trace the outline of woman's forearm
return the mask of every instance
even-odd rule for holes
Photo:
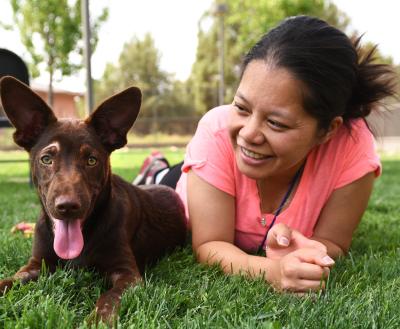
[[[196,255],[199,262],[210,265],[219,265],[224,272],[228,274],[239,274],[251,277],[264,277],[268,282],[272,282],[277,266],[277,261],[268,259],[265,257],[250,255],[246,253],[237,247],[230,243],[222,241],[210,241],[212,242],[207,242],[197,247],[196,251]]]
[[[222,241],[211,241],[200,245],[196,249],[197,258],[202,263],[213,265],[219,265],[224,272],[228,274],[239,274],[254,278],[259,277],[268,282],[275,289],[279,291],[290,291],[297,292],[318,291],[324,288],[324,280],[329,274],[329,269],[334,263],[330,260],[326,261],[326,253],[320,250],[309,248],[298,249],[278,260],[272,259],[265,257],[249,255],[230,243]]]
[[[327,239],[322,238],[314,236],[312,236],[311,239],[320,242],[325,245],[327,249],[327,253],[331,258],[335,259],[341,256],[344,256],[347,251],[348,250],[344,250],[339,246],[335,243]]]

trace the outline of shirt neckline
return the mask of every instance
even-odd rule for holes
[[[289,213],[290,213],[291,209],[296,208],[295,206],[299,201],[297,200],[301,197],[300,196],[301,193],[297,193],[303,188],[303,186],[305,183],[306,170],[308,170],[307,159],[306,160],[302,174],[300,175],[298,184],[294,191],[293,190],[294,195],[287,206],[287,207],[282,210],[278,216],[279,218],[284,217]],[[263,213],[261,210],[261,201],[258,189],[256,179],[252,179],[248,178],[252,181],[251,183],[253,188],[255,192],[255,196],[259,206],[258,205],[259,216],[267,218],[273,217],[276,215],[273,213]]]

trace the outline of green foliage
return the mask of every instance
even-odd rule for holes
[[[124,44],[123,49],[120,55],[118,64],[115,65],[108,63],[105,69],[104,75],[99,84],[96,98],[102,99],[110,96],[115,93],[132,85],[137,85],[141,90],[143,95],[142,114],[151,115],[151,107],[155,102],[157,97],[161,94],[167,83],[169,78],[167,73],[162,71],[159,67],[160,57],[160,52],[155,48],[154,40],[151,35],[147,33],[142,41],[138,37],[134,37],[128,42]]]
[[[261,37],[286,17],[303,14],[319,17],[342,29],[348,25],[348,18],[334,4],[327,0],[262,0],[258,1],[246,0],[225,0],[228,10],[225,16],[225,55],[225,62],[224,66],[226,91],[224,100],[229,103],[232,99],[237,86],[242,58]],[[203,22],[213,21],[210,28],[204,28],[200,21],[199,41],[196,60],[192,70],[190,81],[194,96],[195,106],[198,112],[203,113],[217,105],[218,73],[218,32],[219,26],[218,17],[213,16],[213,12],[211,8],[202,18]],[[217,3],[222,1],[214,1]]]
[[[153,37],[147,33],[142,40],[137,37],[133,37],[129,42],[125,43],[117,64],[108,64],[100,81],[97,81],[95,86],[97,103],[113,94],[133,85],[137,86],[141,89],[143,96],[140,117],[164,117],[189,116],[193,113],[188,94],[186,84],[179,81],[175,81],[171,75],[160,68],[160,61],[161,55],[159,51],[155,46]]]
[[[238,276],[226,276],[216,268],[208,268],[195,262],[189,245],[165,258],[155,267],[147,270],[144,285],[131,288],[123,295],[119,321],[119,328],[259,328],[268,329],[329,328],[336,329],[361,328],[377,328],[394,329],[399,327],[400,281],[399,225],[400,203],[398,197],[400,193],[400,156],[385,159],[383,175],[376,182],[372,198],[360,226],[356,232],[350,254],[345,258],[338,260],[332,272],[325,292],[301,297],[288,294],[276,293],[261,280],[251,280]],[[108,288],[99,274],[85,270],[73,270],[63,269],[51,275],[45,272],[38,282],[15,286],[6,296],[0,298],[0,328],[89,328],[87,321],[97,298]],[[0,278],[11,275],[26,262],[30,254],[31,240],[10,233],[11,226],[20,220],[34,221],[39,211],[39,203],[35,193],[28,185],[27,163],[19,164],[1,164],[0,169]],[[113,170],[128,180],[132,180],[150,150],[120,150],[112,155]],[[183,150],[173,151],[165,149],[164,153],[172,164],[178,162],[183,158]],[[0,153],[0,159],[10,158],[9,153]],[[12,154],[13,157],[27,157],[20,152]]]
[[[66,0],[10,0],[14,15],[14,19],[19,29],[22,41],[32,57],[32,62],[30,66],[30,71],[33,76],[38,76],[39,72],[38,65],[45,64],[50,76],[50,85],[52,82],[53,76],[57,73],[61,76],[68,76],[82,67],[81,62],[74,63],[72,59],[73,55],[82,54],[82,33],[81,0],[72,1]],[[108,10],[104,9],[100,16],[93,20],[91,34],[91,46],[94,51],[97,44],[98,38],[98,31],[101,25],[108,17]]]

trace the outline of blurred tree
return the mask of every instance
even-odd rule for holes
[[[11,3],[14,15],[14,19],[19,29],[22,41],[32,57],[32,62],[30,66],[30,70],[33,77],[39,76],[38,65],[44,63],[49,74],[49,97],[48,101],[51,106],[53,102],[53,82],[55,74],[59,74],[60,78],[63,76],[68,76],[82,67],[82,61],[73,60],[73,56],[81,55],[83,44],[82,39],[81,16],[81,0],[72,1],[70,0],[11,0]],[[102,23],[105,22],[108,16],[108,9],[103,9],[102,13],[96,19],[92,19],[91,30],[91,46],[93,51],[96,47],[98,39],[98,31]]]
[[[230,102],[233,97],[239,77],[241,60],[247,51],[257,42],[259,38],[283,19],[290,16],[305,14],[319,17],[340,28],[345,29],[349,21],[348,17],[343,13],[332,3],[328,0],[261,0],[257,1],[249,0],[224,0],[228,7],[225,19],[225,97],[225,102]],[[193,66],[189,82],[193,95],[193,101],[198,112],[203,113],[217,105],[218,71],[218,22],[213,17],[213,8],[204,14],[199,24],[198,45],[196,60]],[[222,1],[215,1],[214,6]]]
[[[174,81],[172,75],[160,69],[160,62],[161,54],[155,46],[153,37],[148,33],[141,39],[133,37],[130,42],[125,43],[117,64],[107,63],[103,76],[95,85],[97,103],[113,94],[133,85],[138,86],[141,90],[143,95],[140,117],[152,118],[156,121],[160,118],[182,116],[190,116],[192,112],[189,93],[184,82]],[[158,129],[162,130],[162,127],[153,127],[153,129]],[[160,125],[155,121],[155,125]]]
[[[138,86],[141,90],[143,95],[142,114],[146,116],[151,116],[151,111],[157,99],[167,86],[169,75],[161,70],[159,66],[160,58],[160,53],[156,48],[152,37],[148,32],[142,41],[134,36],[130,42],[125,43],[119,58],[118,64],[107,64],[103,77],[98,86],[96,99],[100,100],[132,85]]]

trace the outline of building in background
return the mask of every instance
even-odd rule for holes
[[[79,105],[82,100],[84,93],[82,92],[72,91],[60,88],[55,86],[53,90],[54,96],[54,101],[53,110],[58,118],[79,118],[81,117],[79,109]],[[37,83],[33,81],[31,85],[32,90],[38,94],[41,98],[47,102],[48,96],[48,86],[41,84]]]
[[[382,109],[378,111],[373,111],[367,120],[376,138],[377,143],[377,147],[380,152],[392,154],[400,154],[400,103],[396,103],[388,105],[388,109]]]

